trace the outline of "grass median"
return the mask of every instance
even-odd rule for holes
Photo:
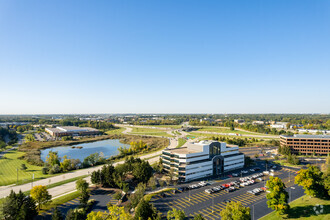
[[[305,195],[304,196],[290,203],[290,209],[288,213],[287,217],[283,218],[281,216],[277,216],[275,212],[273,212],[259,219],[262,220],[268,220],[289,219],[311,220],[323,220],[330,219],[330,201],[328,200],[324,200],[316,198],[310,198],[309,196]]]

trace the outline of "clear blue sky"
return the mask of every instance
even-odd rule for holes
[[[261,0],[196,1],[190,0],[137,1],[133,0],[101,1],[64,0],[60,1],[26,1],[0,0],[0,114],[79,113],[330,113],[330,1],[280,0],[267,1]]]

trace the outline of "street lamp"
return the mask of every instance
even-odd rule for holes
[[[17,171],[17,181],[16,185],[18,185],[18,168],[16,169]]]

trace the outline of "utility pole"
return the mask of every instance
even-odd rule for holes
[[[17,181],[16,185],[18,185],[18,168],[16,169],[17,171]]]

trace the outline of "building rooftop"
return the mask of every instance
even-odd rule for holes
[[[321,139],[319,138],[324,139],[330,139],[330,135],[298,135],[296,134],[292,136],[284,135],[280,135],[287,138],[304,138],[309,139],[307,138]]]

